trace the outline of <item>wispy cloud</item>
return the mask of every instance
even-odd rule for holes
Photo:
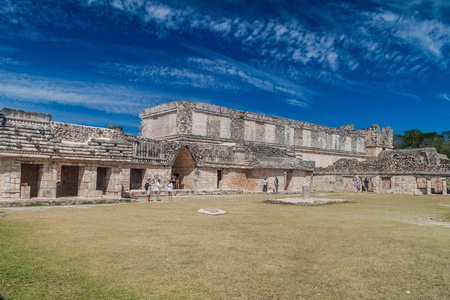
[[[0,65],[11,65],[22,66],[26,66],[26,63],[19,61],[16,60],[11,58],[5,57],[1,57],[0,55]]]
[[[294,99],[287,99],[285,100],[287,104],[295,106],[303,107],[307,107],[309,105],[305,102],[304,102]]]
[[[438,94],[439,97],[444,100],[449,101],[450,101],[450,94],[445,93],[442,93]]]
[[[422,77],[434,71],[437,65],[443,72],[450,61],[449,53],[450,43],[450,26],[435,16],[444,10],[445,2],[433,1],[393,1],[387,4],[381,1],[372,0],[376,5],[359,6],[347,3],[331,3],[323,10],[327,13],[317,14],[328,26],[313,27],[306,24],[299,18],[294,17],[294,13],[282,18],[250,16],[235,12],[231,14],[207,13],[195,7],[172,1],[171,5],[157,1],[131,0],[86,0],[79,2],[88,7],[86,13],[102,14],[120,14],[122,22],[127,15],[133,20],[137,17],[148,26],[144,26],[140,30],[158,35],[162,38],[172,35],[179,36],[183,34],[198,38],[211,46],[231,43],[242,51],[250,53],[260,66],[293,64],[298,68],[306,68],[304,74],[310,73],[315,76],[328,72],[332,75],[360,71],[363,66],[366,75],[375,77],[388,76],[409,76]],[[35,24],[47,24],[50,20],[54,25],[66,28],[72,26],[95,30],[99,26],[86,19],[77,19],[77,16],[68,15],[64,10],[49,5],[37,12],[11,0],[7,0],[0,12],[0,29],[3,34],[3,38],[17,34],[33,39],[43,38],[44,33],[36,29]],[[412,12],[419,7],[424,10],[431,7],[431,13],[423,15]],[[95,8],[109,6],[109,10]]]
[[[294,19],[283,21],[276,19],[245,19],[239,16],[217,17],[202,13],[193,7],[177,8],[161,3],[130,0],[113,1],[114,7],[140,16],[142,20],[156,25],[158,29],[157,33],[163,37],[173,32],[185,32],[197,35],[209,32],[225,40],[240,43],[244,51],[252,52],[259,55],[263,61],[267,56],[281,63],[291,62],[312,67],[318,66],[333,71],[354,71],[367,60],[376,66],[375,71],[368,75],[376,75],[383,70],[394,76],[414,74],[417,68],[423,71],[428,63],[447,63],[448,55],[443,52],[450,44],[450,30],[449,26],[435,19],[418,19],[413,16],[403,16],[388,10],[374,11],[357,10],[348,5],[339,7],[347,18],[347,23],[340,26],[345,30],[344,34],[329,28],[313,31]],[[352,54],[364,48],[366,55],[358,56]],[[90,2],[98,4],[103,2]]]
[[[126,79],[130,81],[141,82],[156,85],[178,87],[191,87],[214,91],[230,92],[258,90],[271,93],[283,97],[294,97],[306,101],[307,97],[311,96],[313,92],[303,86],[260,70],[243,63],[238,62],[230,58],[198,46],[189,45],[190,49],[202,55],[202,57],[188,57],[182,60],[166,61],[162,66],[162,62],[151,64],[138,64],[106,63],[102,65],[100,72]]]
[[[39,77],[7,72],[0,72],[0,100],[9,100],[19,101],[23,103],[56,104],[72,106],[78,106],[106,112],[134,115],[142,109],[148,107],[167,101],[168,96],[161,93],[157,93],[147,92],[121,86],[62,80],[58,80],[51,78]]]
[[[393,89],[388,86],[387,81],[408,79],[425,80],[430,77],[449,76],[450,50],[450,32],[449,19],[442,14],[445,1],[422,0],[418,1],[395,0],[391,1],[372,0],[364,4],[332,2],[312,9],[319,19],[309,23],[301,19],[299,11],[283,14],[261,15],[235,11],[226,14],[220,11],[203,9],[191,0],[191,7],[182,1],[108,0],[88,0],[64,2],[79,6],[80,14],[68,14],[62,7],[46,4],[42,9],[11,0],[7,0],[0,8],[0,40],[16,37],[33,40],[59,38],[44,30],[50,22],[57,28],[93,31],[106,35],[111,34],[97,19],[121,26],[114,27],[127,37],[132,29],[137,35],[150,33],[151,37],[159,36],[159,41],[171,43],[172,48],[160,50],[180,57],[176,62],[164,58],[144,61],[140,58],[134,60],[116,57],[112,59],[93,58],[91,64],[98,73],[112,75],[129,81],[182,90],[187,87],[211,91],[243,92],[262,91],[268,93],[290,105],[305,107],[323,86],[337,86],[364,92],[368,81],[383,81],[389,92],[417,100],[417,96],[402,89]],[[0,93],[5,97],[32,98],[72,105],[96,106],[110,103],[106,110],[123,110],[123,101],[130,101],[128,112],[135,112],[137,107],[144,101],[140,92],[106,85],[95,86],[88,83],[55,81],[34,77],[7,80],[3,77]],[[20,61],[6,48],[0,47],[0,65],[21,65]],[[189,43],[191,52],[187,53],[173,46],[184,46]],[[83,93],[89,95],[97,103],[91,105]],[[130,45],[130,50],[138,52],[140,46]],[[132,23],[134,27],[126,27]]]

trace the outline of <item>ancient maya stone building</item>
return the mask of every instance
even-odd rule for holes
[[[179,173],[180,189],[198,192],[261,191],[263,178],[268,178],[269,189],[273,188],[274,177],[278,177],[281,191],[298,192],[305,185],[312,185],[314,190],[352,192],[356,180],[361,182],[367,178],[370,183],[370,190],[377,192],[414,194],[439,192],[446,193],[446,180],[450,175],[450,165],[447,157],[437,154],[433,148],[405,151],[392,151],[393,130],[387,127],[380,131],[379,125],[373,125],[368,129],[354,130],[353,125],[345,125],[338,129],[256,113],[241,111],[204,103],[177,101],[142,110],[140,116],[142,120],[141,132],[138,136],[124,133],[121,127],[98,128],[50,121],[52,115],[3,108],[0,115],[0,202],[5,203],[37,199],[80,198],[84,199],[111,198],[117,199],[141,193],[147,177],[161,179],[164,187],[173,172]]]

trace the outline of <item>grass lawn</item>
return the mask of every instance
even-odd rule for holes
[[[263,299],[450,299],[450,222],[434,221],[436,202],[450,205],[450,196],[363,195],[348,195],[327,194],[326,197],[355,199],[357,203],[350,203],[315,206],[277,205],[261,203],[270,195],[243,195],[174,197],[174,202],[133,203],[94,205],[77,205],[12,209],[0,208],[6,215],[0,219],[0,299]],[[225,210],[228,214],[216,216],[197,214],[199,208],[215,207]]]

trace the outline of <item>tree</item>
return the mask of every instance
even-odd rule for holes
[[[450,157],[450,131],[445,131],[440,134],[433,132],[423,132],[418,129],[411,129],[413,130],[405,131],[404,135],[398,134],[394,135],[394,149],[408,149],[419,148],[432,147],[436,148],[437,152],[446,155]]]

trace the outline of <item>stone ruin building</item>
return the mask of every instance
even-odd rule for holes
[[[177,101],[145,109],[139,114],[142,120],[141,133],[137,135],[122,133],[122,127],[114,126],[103,128],[84,126],[51,121],[51,114],[37,113],[3,108],[0,114],[0,202],[4,203],[38,198],[51,200],[72,198],[93,199],[117,199],[141,194],[147,177],[159,179],[166,185],[172,173],[179,173],[179,188],[187,192],[250,192],[261,191],[263,178],[268,178],[270,190],[276,175],[280,181],[280,191],[299,192],[304,185],[311,185],[315,190],[353,192],[355,180],[370,179],[370,191],[407,194],[444,192],[444,180],[450,176],[449,160],[432,149],[424,149],[405,151],[392,151],[393,131],[389,126],[380,130],[379,125],[372,125],[369,129],[355,130],[352,124],[334,128],[261,114],[235,110],[210,104],[184,101]]]

